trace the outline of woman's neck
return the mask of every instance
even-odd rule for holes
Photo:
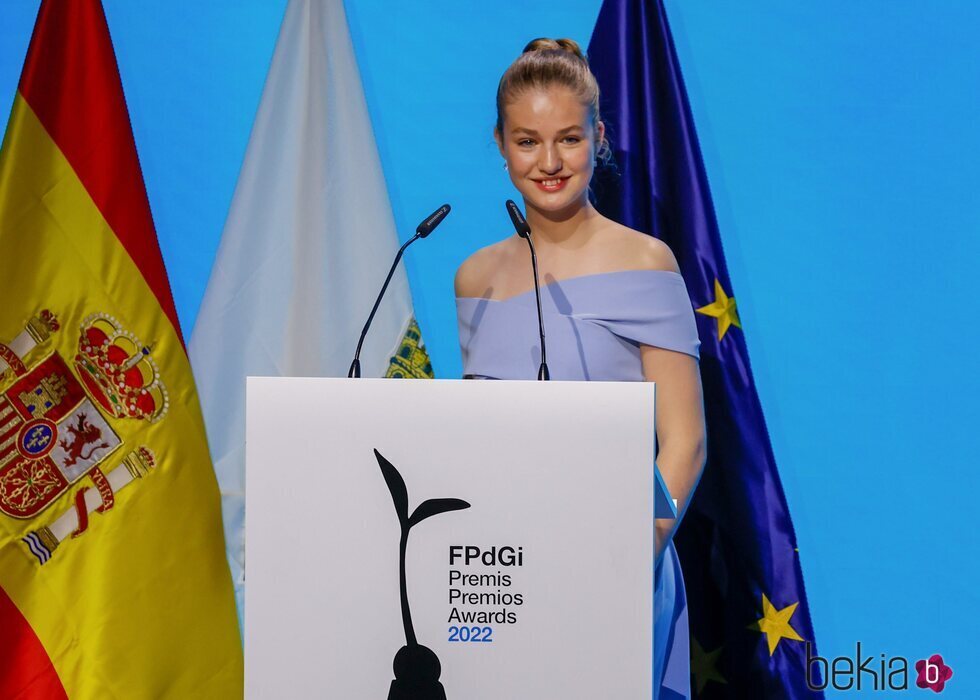
[[[528,224],[533,234],[535,246],[567,248],[581,246],[590,235],[595,224],[601,216],[587,199],[583,204],[577,204],[572,208],[556,212],[538,210],[525,201],[525,207]]]

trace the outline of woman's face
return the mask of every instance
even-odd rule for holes
[[[511,180],[523,196],[527,206],[552,214],[569,214],[586,203],[588,187],[593,173],[597,140],[602,139],[603,125],[593,128],[590,111],[571,90],[561,87],[527,92],[505,107],[502,133],[495,134],[501,153],[505,159]]]

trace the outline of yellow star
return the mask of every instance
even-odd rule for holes
[[[695,679],[697,694],[700,695],[708,681],[714,681],[724,684],[728,683],[716,668],[716,662],[722,651],[722,647],[710,652],[705,652],[696,639],[692,635],[691,639],[692,647],[691,672]]]
[[[696,309],[697,313],[717,318],[718,326],[718,341],[722,340],[731,325],[741,328],[740,321],[737,311],[735,298],[727,295],[716,277],[714,284],[715,294],[715,301],[707,305]]]
[[[790,625],[790,619],[799,603],[794,603],[778,611],[763,592],[762,597],[763,617],[754,623],[749,625],[748,629],[756,630],[766,634],[767,638],[770,656],[772,656],[780,640],[784,638],[800,641],[804,641]]]

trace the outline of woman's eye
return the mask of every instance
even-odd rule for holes
[[[529,139],[523,139],[519,141],[518,140],[518,145],[524,147],[532,146],[534,144],[533,140]]]
[[[566,136],[564,140],[565,140],[566,143],[574,144],[578,143],[582,140],[581,137],[575,136]]]

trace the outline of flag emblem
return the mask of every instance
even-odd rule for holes
[[[2,376],[8,386],[0,394],[0,513],[16,519],[36,519],[73,485],[87,478],[92,486],[82,485],[72,503],[50,526],[42,526],[22,539],[28,550],[42,565],[65,538],[76,537],[87,530],[89,511],[104,513],[114,505],[115,493],[154,467],[155,457],[145,446],[124,456],[121,463],[107,473],[102,469],[125,443],[109,421],[131,419],[156,423],[165,416],[168,406],[167,394],[149,350],[107,314],[92,314],[82,323],[74,365],[77,375],[59,353],[36,353],[59,328],[55,316],[46,310],[31,320],[22,333],[3,347],[6,370]],[[44,355],[32,363],[29,355]]]
[[[49,453],[56,444],[57,426],[52,421],[42,418],[25,423],[19,434],[17,442],[20,453],[25,457],[32,459],[40,459]]]

